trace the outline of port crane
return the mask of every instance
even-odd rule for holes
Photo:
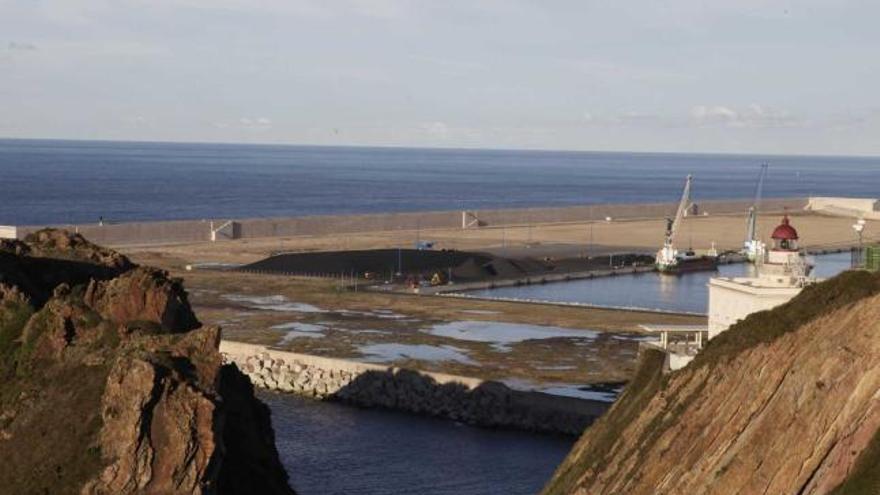
[[[659,271],[669,271],[675,269],[678,264],[678,252],[674,246],[675,235],[685,215],[689,205],[692,176],[688,175],[686,179],[680,202],[674,219],[667,219],[667,227],[665,235],[664,245],[658,252],[655,259],[655,264]]]
[[[764,245],[757,237],[756,223],[757,223],[758,210],[762,195],[764,182],[768,168],[768,163],[762,163],[755,189],[755,193],[753,202],[748,211],[746,235],[743,247],[742,253],[750,262],[754,262],[762,256],[764,251]]]

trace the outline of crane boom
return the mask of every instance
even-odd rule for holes
[[[674,246],[674,241],[675,235],[681,225],[683,219],[689,204],[692,176],[688,175],[686,179],[685,184],[675,217],[674,219],[667,219],[667,228],[663,246],[657,253],[655,260],[655,265],[660,272],[672,272],[678,269],[680,263],[679,258],[679,253]]]
[[[764,182],[768,169],[768,163],[762,163],[760,171],[758,180],[756,186],[754,201],[755,206],[757,207],[761,200],[763,189]]]
[[[666,244],[671,246],[673,243],[675,235],[684,217],[689,202],[691,185],[692,181],[692,176],[688,174],[685,184],[675,218],[668,226],[666,234]]]
[[[756,226],[757,214],[762,195],[764,182],[769,164],[763,163],[761,167],[755,189],[755,193],[753,202],[749,209],[749,213],[747,225],[746,243],[751,242],[756,240]]]

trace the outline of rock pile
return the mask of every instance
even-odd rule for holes
[[[449,419],[476,426],[517,429],[571,435],[578,435],[604,410],[604,406],[581,400],[513,390],[501,383],[433,374],[398,368],[392,368],[303,355],[266,349],[259,346],[234,343],[235,351],[224,350],[224,359],[235,363],[256,386],[277,391],[294,393],[323,400],[334,400],[364,407],[384,408]]]

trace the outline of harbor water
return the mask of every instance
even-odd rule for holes
[[[707,312],[709,279],[714,276],[737,277],[754,276],[754,266],[746,263],[720,265],[718,271],[691,272],[678,275],[663,275],[652,272],[564,282],[469,291],[468,295],[478,297],[524,299],[551,302],[577,303],[607,307],[633,308],[705,314]],[[832,277],[851,266],[851,252],[813,256],[816,265],[812,275],[822,278]]]
[[[576,439],[520,432],[481,429],[448,421],[379,410],[365,410],[336,403],[320,402],[291,395],[262,392],[258,395],[271,409],[279,454],[291,478],[292,485],[300,495],[408,495],[412,494],[429,495],[532,495],[541,490]]]

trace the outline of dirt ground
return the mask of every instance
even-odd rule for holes
[[[203,323],[221,326],[226,339],[269,345],[298,352],[344,358],[367,359],[426,370],[546,385],[565,384],[593,384],[626,381],[633,371],[639,340],[646,338],[638,326],[645,323],[704,324],[705,318],[683,315],[667,315],[643,312],[565,307],[387,293],[342,291],[334,281],[210,270],[184,271],[185,260],[155,253],[133,255],[136,262],[165,268],[183,279],[196,313]],[[496,332],[528,330],[535,326],[567,334],[557,337],[522,340],[503,345],[496,342],[463,340],[453,335],[436,335],[430,330],[436,326],[456,325],[483,322]],[[413,345],[423,350],[443,350],[462,355],[468,359],[438,360],[406,356]],[[390,344],[407,346],[399,357],[382,359],[364,351],[372,346],[385,346]],[[507,336],[497,333],[498,340],[503,342]]]
[[[205,323],[224,327],[224,338],[271,345],[299,352],[346,358],[365,359],[428,370],[546,385],[607,383],[627,380],[633,371],[639,340],[646,336],[638,331],[640,323],[705,324],[703,317],[424,296],[341,290],[337,282],[276,275],[262,275],[184,267],[200,263],[251,263],[275,252],[410,247],[415,238],[433,240],[437,248],[486,251],[509,257],[559,257],[656,250],[662,239],[664,223],[662,219],[616,222],[535,225],[471,230],[446,230],[248,240],[156,247],[121,249],[139,263],[162,267],[183,278],[198,316]],[[714,241],[719,250],[738,248],[743,240],[744,222],[742,217],[702,217],[686,219],[678,244],[706,249]],[[791,219],[806,248],[851,245],[855,240],[850,219],[798,214]],[[503,344],[490,340],[456,338],[456,334],[439,331],[464,324],[497,332],[531,331],[534,324],[564,334],[550,338],[523,339]],[[777,215],[761,217],[758,230],[767,235],[781,218]],[[403,348],[397,355],[372,355],[375,348]],[[440,352],[440,358],[426,357],[414,351]],[[866,232],[876,232],[879,225],[870,221]],[[509,337],[498,333],[499,342]]]
[[[349,234],[237,240],[214,243],[203,243],[156,247],[128,248],[129,252],[160,252],[193,262],[210,262],[243,264],[255,262],[275,252],[294,252],[412,247],[416,239],[434,241],[436,249],[452,249],[472,251],[486,251],[509,257],[536,256],[590,256],[609,253],[640,252],[654,253],[662,245],[665,226],[663,218],[644,220],[525,225],[502,227],[485,227],[470,230],[452,229],[378,232],[366,234]],[[745,233],[745,222],[742,216],[702,216],[686,218],[678,237],[678,245],[702,250],[710,248],[714,241],[718,250],[741,248]],[[810,214],[792,214],[792,223],[799,231],[803,247],[853,245],[858,241],[852,229],[853,219]],[[769,241],[769,234],[781,219],[779,214],[759,216],[758,229],[765,241]],[[869,221],[865,230],[867,239],[879,240],[880,222]]]

